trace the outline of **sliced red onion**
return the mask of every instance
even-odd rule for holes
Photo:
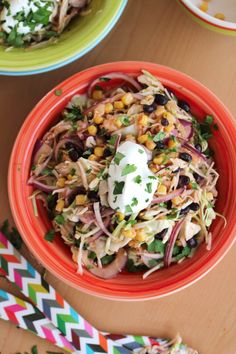
[[[107,236],[112,237],[112,235],[104,224],[102,218],[100,211],[100,206],[99,202],[97,202],[93,204],[94,210],[96,221],[98,225],[101,229]]]
[[[93,242],[99,238],[101,236],[103,235],[101,234],[104,234],[103,230],[100,230],[97,232],[91,237],[87,240],[87,243],[89,243]],[[104,222],[105,227],[108,227],[110,222],[110,218],[108,217],[107,217]]]
[[[184,138],[188,140],[193,136],[193,127],[191,122],[189,121],[187,121],[183,119],[179,119],[179,121],[181,124],[185,129],[185,136]]]
[[[80,216],[80,221],[84,223],[85,224],[94,222],[96,219],[93,211],[87,211],[87,212]],[[114,210],[110,209],[106,208],[108,209],[106,209],[101,213],[102,217],[107,217],[112,215],[113,213],[114,215]]]
[[[200,158],[204,160],[205,161],[207,161],[207,157],[201,152],[191,145],[186,142],[182,145],[184,147],[191,152],[196,155]]]
[[[51,158],[53,153],[53,149],[49,145],[38,140],[35,145],[33,156],[33,163],[36,167],[34,171],[34,175],[39,176],[42,171],[47,165]],[[44,155],[45,157],[45,159],[43,163],[39,164],[38,163],[40,156],[41,156]]]
[[[28,181],[28,184],[31,185],[44,192],[49,193],[57,189],[58,187],[56,185],[54,186],[47,185],[35,179],[33,175]]]
[[[155,198],[152,200],[152,204],[160,203],[168,201],[174,198],[175,197],[176,197],[183,193],[184,189],[185,188],[180,188],[166,195],[159,197]]]
[[[97,268],[99,267],[94,266],[85,253],[87,251],[83,251],[83,253],[82,260],[85,265],[85,266],[89,266],[88,269],[92,274],[100,278],[105,279],[111,279],[117,276],[124,268],[127,262],[128,257],[126,252],[124,249],[120,249],[117,254],[116,257],[113,262],[112,262],[108,265],[102,268]]]
[[[66,137],[68,138],[64,138],[60,140],[59,140],[58,144],[55,146],[54,153],[55,158],[57,161],[59,151],[66,143],[70,142],[79,147],[82,147],[81,142],[77,140],[79,139],[72,138]]]
[[[181,219],[183,220],[178,221],[173,228],[165,251],[164,259],[164,263],[165,267],[169,267],[169,266],[171,263],[172,256],[173,250],[176,240],[181,228],[183,223],[185,219]]]
[[[115,79],[120,79],[125,81],[126,82],[130,83],[133,87],[137,89],[137,91],[141,90],[141,87],[139,83],[132,77],[123,73],[117,72],[111,72],[113,73],[104,74],[102,77],[106,78],[110,80]],[[90,85],[88,89],[88,96],[91,96],[93,88],[98,84],[101,83],[101,77],[95,79]]]

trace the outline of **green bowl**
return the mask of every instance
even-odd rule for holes
[[[127,0],[92,0],[92,11],[86,16],[76,18],[61,35],[57,43],[40,48],[30,49],[15,48],[7,52],[4,47],[0,47],[0,75],[28,75],[50,71],[70,63],[79,58],[95,47],[109,33],[120,17],[127,3]]]

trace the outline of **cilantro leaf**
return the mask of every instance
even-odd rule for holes
[[[108,144],[114,146],[117,140],[118,136],[119,135],[116,134],[112,135],[108,141]]]
[[[118,151],[115,155],[114,159],[114,163],[117,165],[119,165],[121,160],[125,157],[125,155],[119,152]]]
[[[50,230],[45,234],[44,239],[49,242],[53,242],[53,241],[55,237],[55,230],[52,229]]]
[[[164,139],[166,135],[164,132],[159,132],[153,137],[153,141],[156,142],[160,141]]]
[[[138,175],[134,178],[134,182],[138,184],[141,184],[142,180],[141,176],[139,175]]]
[[[122,169],[122,173],[121,176],[124,176],[134,172],[138,169],[137,168],[134,164],[128,164]]]
[[[57,96],[61,96],[62,94],[62,89],[56,89],[54,92],[55,95]]]
[[[106,77],[101,77],[100,76],[99,81],[106,82],[112,80],[110,78]]]
[[[212,124],[214,119],[213,120],[213,116],[209,115],[207,115],[204,120],[205,123],[209,125],[211,125]]]
[[[135,196],[134,198],[133,196],[131,206],[135,206],[138,205],[138,200]]]
[[[114,182],[115,186],[113,192],[114,195],[117,195],[122,194],[125,183],[126,182],[121,181],[121,182],[116,181]]]
[[[156,240],[156,239],[152,241],[147,247],[148,252],[155,253],[159,253],[163,255],[164,255],[165,249],[165,244],[160,240]]]
[[[130,205],[126,205],[125,208],[125,212],[126,214],[131,213],[133,212],[131,206]]]
[[[65,221],[64,216],[60,214],[61,215],[57,215],[54,219],[55,222],[60,225],[63,225]]]
[[[144,150],[140,149],[138,149],[138,152],[141,154],[145,153],[144,152]]]
[[[146,186],[145,192],[150,193],[152,192],[152,183],[147,183]]]

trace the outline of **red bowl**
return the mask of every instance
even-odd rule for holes
[[[79,290],[104,298],[120,300],[142,300],[160,297],[177,291],[195,282],[213,268],[223,257],[230,248],[235,240],[236,223],[236,143],[236,126],[233,117],[220,100],[211,92],[201,84],[186,75],[172,69],[152,63],[140,62],[115,62],[90,68],[71,77],[52,90],[39,102],[26,119],[19,133],[13,149],[9,167],[8,185],[11,208],[17,226],[24,240],[37,259],[50,271],[60,279]],[[186,99],[190,104],[195,115],[201,119],[207,114],[213,115],[218,126],[219,130],[215,131],[210,144],[215,152],[216,167],[220,174],[218,186],[219,194],[216,210],[227,218],[227,224],[225,228],[221,218],[217,218],[212,225],[213,242],[211,251],[207,251],[205,244],[201,245],[195,256],[169,268],[159,270],[143,281],[141,274],[121,273],[116,279],[104,280],[95,277],[85,269],[83,277],[76,273],[76,266],[72,261],[70,251],[59,238],[52,244],[44,240],[44,234],[50,227],[50,223],[43,208],[40,208],[39,217],[35,217],[29,197],[33,188],[27,185],[32,153],[36,140],[42,136],[74,94],[84,92],[89,82],[99,76],[104,76],[107,72],[120,71],[131,74],[137,75],[141,69],[146,69],[156,76],[179,97]],[[55,89],[61,89],[63,93],[59,96],[55,95]]]

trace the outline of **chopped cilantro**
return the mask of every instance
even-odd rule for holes
[[[195,182],[191,182],[191,186],[193,190],[194,189],[197,190],[198,188],[198,184]]]
[[[31,349],[31,353],[34,354],[38,354],[38,349],[36,345],[34,345]]]
[[[176,257],[176,259],[177,261],[183,258],[183,257],[187,257],[191,252],[191,250],[189,246],[185,246],[182,250],[181,253],[179,253]]]
[[[148,252],[156,253],[160,253],[160,254],[164,255],[165,248],[165,244],[162,244],[164,243],[160,240],[156,240],[156,239],[152,241],[147,247]]]
[[[149,198],[148,197],[145,201],[145,202],[149,202]]]
[[[61,215],[57,215],[54,219],[55,222],[60,225],[63,225],[65,221],[64,216],[60,214]]]
[[[101,261],[102,265],[104,266],[109,264],[114,260],[115,256],[113,255],[107,255],[103,257],[102,256]]]
[[[94,260],[96,260],[94,259],[98,257],[97,256],[95,252],[91,251],[88,253],[88,258]]]
[[[52,169],[46,168],[42,170],[41,173],[43,175],[48,176],[52,176],[53,175],[52,171],[54,170]]]
[[[33,13],[33,20],[37,23],[44,24],[42,25],[46,25],[50,22],[49,21],[51,15],[51,11],[48,10],[44,7],[40,7],[37,11]]]
[[[125,155],[119,152],[118,151],[115,155],[114,160],[115,164],[118,165],[119,165],[121,160],[125,157]]]
[[[154,268],[152,267],[156,266],[158,262],[154,259],[152,259],[148,261],[148,263],[149,267]]]
[[[113,201],[113,203],[116,203],[118,196],[116,196]]]
[[[105,169],[106,168],[103,168],[98,172],[97,177],[97,178],[101,178],[103,176]]]
[[[115,134],[111,136],[108,142],[108,144],[114,146],[117,140],[118,136],[119,135]]]
[[[57,96],[61,96],[62,94],[62,89],[56,89],[54,92],[55,95]]]
[[[50,230],[45,234],[44,239],[49,242],[53,242],[53,241],[55,237],[55,230],[52,229]]]
[[[148,176],[149,179],[156,180],[157,178],[158,177],[152,176]]]
[[[70,175],[74,176],[76,172],[76,169],[74,168],[73,167],[70,171]]]
[[[128,126],[130,124],[130,120],[128,116],[126,115],[122,115],[120,116],[119,117],[119,121],[123,124],[121,125]]]
[[[114,182],[115,186],[115,187],[113,191],[113,194],[116,195],[122,194],[125,182],[121,181],[121,182],[116,181]]]
[[[159,202],[159,207],[167,208],[165,207],[167,207],[167,203],[163,202],[161,202],[160,204]]]
[[[142,180],[141,176],[139,175],[134,178],[134,182],[138,184],[141,184]]]
[[[152,193],[152,183],[147,183],[146,186],[145,192],[150,193]]]
[[[217,124],[216,123],[213,125],[213,129],[216,131],[220,130],[219,129]]]
[[[148,268],[144,265],[137,265],[139,266],[134,265],[134,261],[132,259],[128,259],[127,264],[126,262],[126,267],[127,271],[133,273],[142,271],[147,269]]]
[[[131,206],[135,206],[138,205],[138,201],[136,197],[133,197],[132,200]]]
[[[180,247],[176,245],[175,244],[173,250],[172,255],[175,256],[180,253]]]
[[[95,90],[103,90],[103,89],[100,85],[96,85],[95,88]]]
[[[207,115],[204,120],[205,123],[209,125],[211,125],[213,122],[213,116],[209,115]]]
[[[122,172],[121,176],[125,176],[136,171],[137,169],[137,167],[133,164],[127,164],[122,170]]]
[[[130,205],[126,205],[125,208],[125,212],[126,214],[131,213],[133,212],[131,206]]]
[[[130,219],[132,220],[128,220],[126,224],[127,226],[130,225],[132,226],[136,224],[137,222],[137,220],[136,220]]]
[[[164,139],[166,135],[164,132],[159,132],[153,137],[153,141],[156,142],[160,141]]]
[[[141,154],[145,153],[144,152],[144,150],[140,149],[138,149],[138,152]]]

